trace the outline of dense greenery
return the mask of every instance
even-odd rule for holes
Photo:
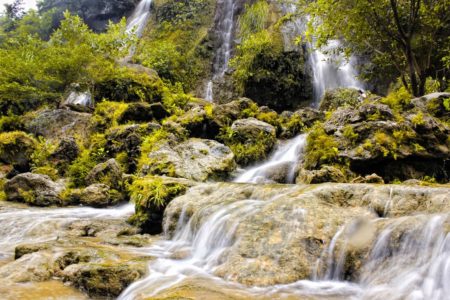
[[[373,1],[369,0],[358,1],[352,0],[335,1],[331,0],[318,0],[316,1],[300,1],[300,5],[307,14],[311,16],[309,33],[315,36],[319,47],[325,44],[331,39],[341,39],[345,41],[345,50],[349,53],[359,53],[367,56],[373,66],[365,70],[367,75],[382,78],[389,74],[390,80],[399,75],[403,84],[414,96],[423,95],[426,91],[426,81],[429,76],[440,81],[445,90],[445,79],[448,75],[450,40],[450,0],[431,1],[411,0],[406,1],[388,0]]]

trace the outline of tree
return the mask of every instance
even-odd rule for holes
[[[372,62],[383,68],[394,67],[406,88],[415,96],[422,96],[425,92],[425,83],[428,76],[436,77],[436,72],[444,68],[445,47],[449,42],[448,37],[450,33],[450,0],[319,0],[315,1],[299,0],[304,13],[310,15],[309,30],[317,39],[318,46],[325,45],[329,39],[340,39],[344,41],[344,46],[347,50],[368,55]]]
[[[24,5],[23,0],[16,0],[11,4],[4,4],[5,9],[5,13],[8,18],[12,20],[17,20],[21,18],[23,16],[24,12]]]

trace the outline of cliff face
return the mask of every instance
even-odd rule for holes
[[[38,8],[40,12],[44,12],[55,9],[56,13],[54,19],[57,25],[62,18],[64,10],[68,10],[72,13],[80,15],[83,19],[94,31],[99,32],[104,31],[109,21],[118,22],[123,16],[129,16],[139,1],[140,0],[114,0],[110,1],[106,0],[83,0],[79,1],[75,0],[47,0],[38,4]]]

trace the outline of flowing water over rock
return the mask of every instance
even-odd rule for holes
[[[264,183],[276,181],[282,183],[294,183],[295,179],[295,172],[302,155],[304,148],[306,145],[306,134],[302,134],[280,146],[278,148],[268,160],[268,161],[258,166],[251,168],[235,179],[234,182],[247,183]]]
[[[213,295],[219,292],[215,299],[408,299],[423,299],[444,300],[448,295],[450,237],[448,230],[450,221],[449,205],[440,201],[449,193],[447,188],[392,187],[367,185],[344,185],[302,186],[223,184],[204,184],[193,188],[186,195],[175,199],[166,210],[164,227],[167,240],[158,242],[144,252],[158,258],[149,265],[150,275],[132,285],[118,299],[145,299],[153,296],[163,299],[188,295]],[[391,194],[401,194],[409,197],[401,201],[394,197],[393,209],[404,216],[380,219],[374,211],[383,206]],[[420,215],[421,209],[413,206],[415,202],[428,203],[428,211],[441,211],[439,215]]]
[[[214,97],[214,81],[221,80],[228,69],[228,65],[231,55],[233,43],[234,21],[236,6],[235,0],[222,0],[217,3],[215,22],[215,31],[218,41],[218,46],[215,53],[212,72],[214,77],[207,83],[205,91],[205,100],[212,101]]]
[[[308,60],[313,76],[314,98],[313,105],[317,106],[325,92],[331,89],[335,89],[340,87],[345,88],[353,88],[363,90],[365,85],[357,79],[358,74],[354,67],[357,59],[353,56],[348,59],[338,52],[340,45],[339,41],[335,40],[330,42],[327,46],[320,49],[316,49],[314,43],[307,42]],[[304,36],[306,29],[307,18],[303,17],[295,17],[297,6],[290,2],[281,4],[284,14],[293,14],[294,16],[291,21],[287,22],[282,29],[285,51],[292,51],[298,48],[295,42],[297,38]]]
[[[129,16],[127,27],[127,32],[131,33],[134,29],[134,31],[137,37],[141,37],[146,25],[147,25],[150,15],[150,10],[152,2],[152,0],[141,0],[130,17]]]
[[[87,207],[61,208],[31,208],[20,206],[0,206],[0,259],[10,257],[17,245],[25,243],[35,243],[58,239],[58,235],[62,233],[67,225],[77,220],[103,218],[116,219],[120,219],[130,215],[134,212],[134,207],[131,203],[119,207],[104,209],[99,209]]]

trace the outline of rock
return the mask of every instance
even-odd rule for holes
[[[334,110],[340,107],[344,107],[346,106],[350,107],[354,107],[358,105],[362,100],[361,94],[362,94],[359,90],[350,88],[339,88],[332,90],[327,90],[324,95],[320,102],[319,106],[319,110],[324,111],[329,111]]]
[[[67,108],[80,112],[92,112],[94,109],[94,101],[92,96],[90,92],[88,91],[83,92],[77,91],[71,91],[66,99],[61,103],[60,107],[63,108]]]
[[[82,190],[80,194],[80,204],[95,207],[104,207],[113,205],[117,205],[119,203],[124,200],[123,195],[117,191],[112,189],[108,185],[96,183],[98,184],[92,184]]]
[[[130,103],[119,119],[118,122],[123,124],[129,122],[148,122],[154,120],[158,121],[163,119],[169,116],[169,113],[160,102],[150,104],[145,102],[136,102],[134,103]]]
[[[253,101],[247,98],[240,98],[225,104],[217,105],[213,106],[213,117],[218,123],[221,127],[226,126],[230,124],[234,121],[240,118],[242,114],[242,112],[256,105]]]
[[[8,132],[0,133],[0,161],[6,164],[10,164],[14,166],[18,171],[26,171],[29,169],[29,165],[31,161],[31,156],[37,146],[36,140],[32,137],[23,132],[17,131],[12,132]]]
[[[46,175],[30,173],[24,173],[18,175],[6,182],[4,189],[8,201],[13,201],[22,202],[36,206],[41,206],[62,205],[62,200],[60,194],[64,191],[65,185],[60,182],[54,182]]]
[[[286,52],[262,51],[256,55],[248,69],[249,75],[244,84],[244,95],[252,99],[261,106],[265,105],[277,111],[292,110],[302,106],[309,106],[313,92],[311,75],[305,65],[305,55],[300,51],[294,51]]]
[[[75,4],[69,0],[58,0],[54,1],[44,2],[39,6],[39,10],[41,13],[54,10],[55,17],[56,21],[63,19],[63,11],[68,10],[74,14],[79,15],[90,28],[97,32],[106,31],[109,20],[115,23],[120,21],[122,17],[129,16],[137,4],[138,0],[114,0],[110,1],[104,0],[85,0],[79,1]]]
[[[214,178],[224,178],[236,168],[233,154],[229,148],[213,140],[209,140],[192,138],[173,147],[168,144],[164,145],[157,150],[149,153],[148,157],[149,163],[143,168],[143,172],[147,174],[164,175],[175,177],[179,177],[197,181],[204,181]]]
[[[15,248],[14,255],[14,259],[18,259],[27,254],[28,254],[40,251],[46,249],[48,249],[48,245],[44,244],[23,244],[25,245],[20,245]]]
[[[383,178],[374,173],[375,174],[368,175],[364,177],[360,176],[352,180],[352,183],[369,183],[384,184],[384,182]]]
[[[48,139],[61,139],[65,137],[72,136],[82,137],[87,139],[90,134],[90,126],[91,114],[62,109],[57,109],[55,110],[44,110],[39,112],[26,123],[27,130],[36,135],[40,135]]]
[[[215,139],[219,135],[220,131],[220,126],[217,121],[213,117],[206,113],[205,109],[198,106],[196,106],[191,109],[181,116],[177,118],[176,122],[182,126],[187,132],[190,137],[202,138],[207,139]]]
[[[430,219],[437,213],[449,213],[450,203],[443,199],[448,198],[449,187],[414,187],[397,185],[349,184],[326,184],[310,186],[300,185],[263,185],[220,183],[198,185],[191,188],[183,195],[172,200],[166,209],[166,220],[165,227],[172,237],[175,232],[180,216],[190,219],[192,239],[202,230],[211,234],[215,233],[207,222],[219,211],[227,212],[227,218],[223,229],[235,228],[234,233],[226,232],[233,236],[222,255],[214,274],[232,281],[247,285],[270,286],[277,284],[287,284],[304,279],[310,279],[311,271],[316,269],[318,257],[325,265],[319,264],[319,275],[326,271],[327,253],[331,242],[341,228],[345,228],[341,238],[337,237],[336,242],[340,245],[350,244],[343,274],[357,273],[363,265],[365,254],[364,249],[373,249],[374,237],[379,236],[379,229],[390,228],[389,224],[401,223],[408,220],[402,228],[409,228],[419,214],[430,214]],[[336,259],[340,257],[340,250],[334,250]],[[216,226],[216,236],[223,236]],[[389,220],[378,219],[389,214]],[[401,242],[401,229],[396,237]],[[208,245],[199,250],[210,249]],[[211,241],[215,241],[214,236],[210,236]],[[347,233],[353,235],[346,239]],[[351,255],[351,248],[356,252]]]
[[[80,152],[78,145],[73,137],[67,137],[69,138],[64,138],[60,141],[58,146],[54,152],[50,154],[50,155],[49,159],[56,162],[57,164],[64,163],[70,163],[74,161],[78,156]]]
[[[322,166],[322,168],[318,170],[307,170],[302,168],[299,172],[299,174],[296,180],[297,183],[314,184],[329,182],[343,183],[347,181],[347,179],[343,172],[339,169],[335,167],[325,165],[327,166]]]
[[[246,119],[241,119],[236,121],[232,124],[231,128],[237,135],[243,139],[255,140],[262,135],[266,135],[275,137],[276,129],[271,125],[267,123],[258,120],[254,118],[250,118]]]
[[[162,222],[165,209],[172,199],[185,193],[188,187],[195,185],[195,183],[190,181],[178,178],[162,177],[149,177],[138,178],[137,177],[129,187],[129,191],[131,196],[131,201],[135,203],[135,213],[130,217],[129,222],[132,224],[141,228],[144,233],[159,234],[162,232]]]
[[[325,113],[321,111],[311,108],[307,107],[307,108],[300,109],[294,112],[294,114],[300,116],[301,120],[305,126],[310,127],[316,122],[319,121],[323,121],[325,118]]]
[[[117,190],[121,190],[123,182],[122,177],[122,172],[120,166],[115,159],[112,158],[103,163],[97,165],[90,171],[86,177],[87,184],[91,184],[100,183],[105,184],[112,188]]]
[[[117,297],[128,285],[142,277],[146,273],[147,265],[146,261],[134,262],[125,263],[121,262],[101,263],[93,263],[74,265],[70,266],[63,271],[64,281],[69,281],[77,287],[86,292],[90,297]]]
[[[436,117],[441,118],[446,116],[448,118],[450,115],[450,111],[448,108],[449,104],[445,105],[444,102],[449,103],[450,93],[434,93],[426,95],[421,97],[412,99],[411,102],[414,106],[422,110],[423,111],[428,112],[432,115]]]

